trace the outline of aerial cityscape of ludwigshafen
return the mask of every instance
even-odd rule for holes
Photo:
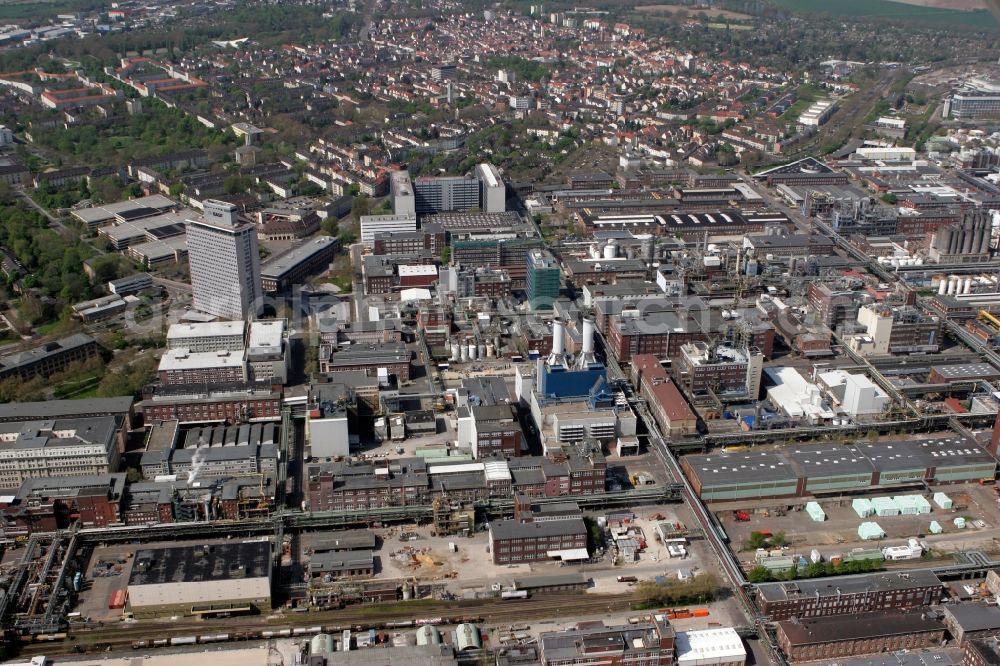
[[[0,0],[0,665],[28,666],[1000,666],[1000,0],[477,0]]]

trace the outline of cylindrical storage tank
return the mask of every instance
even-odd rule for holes
[[[970,278],[965,278],[962,289],[962,294],[971,294],[971,288],[972,282]]]
[[[655,245],[652,237],[642,239],[641,244],[641,248],[642,258],[648,265],[654,261]]]
[[[460,347],[460,361],[465,362],[469,360],[468,353],[468,347],[463,344]]]
[[[495,336],[494,341],[494,346],[498,357],[502,352],[501,340],[500,336]]]
[[[603,259],[613,259],[617,257],[617,244],[613,239],[608,241],[603,250]]]
[[[957,280],[952,276],[948,278],[948,284],[947,295],[954,295],[956,292]]]
[[[334,646],[334,640],[331,634],[321,633],[314,636],[310,641],[310,654],[318,654],[331,653],[335,651]]]
[[[483,343],[479,343],[477,348],[477,352],[478,358],[486,358],[486,345]]]
[[[597,244],[592,244],[589,249],[590,258],[595,259],[601,258],[600,252],[599,248]]]
[[[458,361],[460,358],[460,346],[458,340],[451,340],[451,361]]]
[[[478,348],[475,342],[470,342],[468,345],[468,356],[470,361],[476,360]]]
[[[495,349],[494,344],[490,343],[486,345],[486,356],[489,358],[495,358]]]
[[[972,243],[972,252],[976,253],[980,252],[980,248],[982,244],[983,228],[981,224],[977,220],[972,236],[973,236]]]
[[[404,584],[402,587],[402,594],[403,600],[410,600],[412,597],[412,589],[410,585]]]
[[[962,254],[968,254],[972,252],[973,244],[974,230],[970,221],[963,225],[962,234],[962,246],[961,250]]]

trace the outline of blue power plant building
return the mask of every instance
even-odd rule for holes
[[[564,354],[565,325],[558,317],[553,323],[553,339],[552,352],[544,363],[539,360],[536,382],[538,396],[543,399],[591,398],[603,403],[609,399],[613,402],[613,395],[606,384],[606,367],[596,360],[593,351],[594,321],[588,318],[584,320],[583,347],[579,355],[571,365]]]

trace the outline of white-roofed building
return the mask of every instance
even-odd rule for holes
[[[287,381],[288,369],[290,363],[289,346],[286,339],[286,322],[281,318],[276,320],[254,321],[250,323],[246,349],[247,354],[248,374],[255,381],[266,381],[283,384]]]
[[[193,352],[185,348],[168,349],[162,356],[158,370],[160,381],[163,385],[180,384],[199,384],[203,383],[218,384],[247,381],[246,352],[242,348],[238,351],[222,350],[207,352]]]
[[[802,418],[815,422],[832,418],[837,415],[831,408],[818,386],[807,381],[795,368],[784,366],[763,369],[771,385],[766,390],[768,398],[774,406],[792,418]]]
[[[179,323],[171,325],[167,333],[167,349],[186,349],[192,352],[212,352],[222,350],[236,351],[244,348],[246,324],[240,320],[235,321],[226,321],[195,323]]]
[[[826,372],[819,375],[819,383],[826,388],[828,394],[836,405],[846,414],[855,417],[862,415],[880,415],[890,401],[889,395],[863,374],[851,374],[839,369]]]
[[[431,264],[427,265],[399,265],[397,269],[399,285],[404,288],[423,287],[429,287],[438,280],[438,271],[437,267]]]
[[[741,638],[734,628],[715,628],[701,631],[676,632],[675,657],[677,666],[742,666],[746,663],[747,653]]]
[[[417,228],[417,219],[415,215],[407,214],[386,214],[382,215],[366,215],[360,217],[360,232],[361,242],[367,246],[372,246],[376,233],[414,232]]]

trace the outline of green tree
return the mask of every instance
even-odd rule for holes
[[[757,584],[770,581],[772,578],[770,571],[765,567],[759,564],[751,568],[747,573],[747,580],[751,583]]]
[[[352,202],[352,214],[355,220],[360,220],[360,216],[370,215],[372,201],[368,196],[364,195],[356,196]]]
[[[754,531],[749,535],[748,546],[753,549],[764,548],[767,544],[767,538],[760,531]]]

